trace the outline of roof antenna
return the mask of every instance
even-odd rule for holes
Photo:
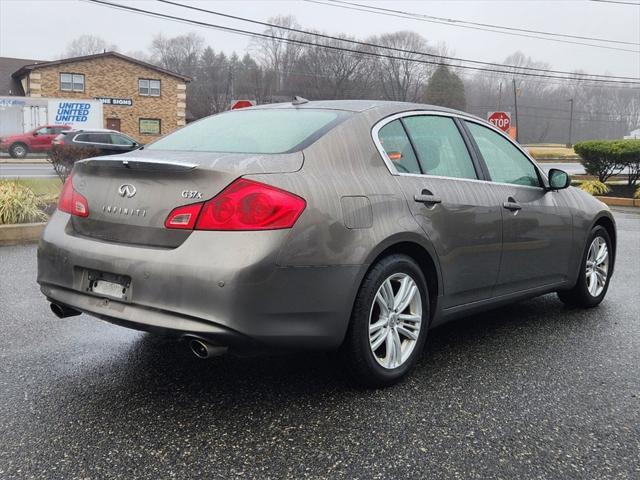
[[[295,106],[297,105],[301,105],[309,102],[310,101],[300,96],[295,95],[291,103]]]

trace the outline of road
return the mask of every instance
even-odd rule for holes
[[[20,163],[0,163],[0,178],[14,178],[55,177],[57,176],[51,165],[47,163],[34,163],[22,162]]]
[[[1,479],[214,478],[309,478],[602,479],[638,479],[640,473],[640,213],[616,211],[619,230],[619,257],[608,297],[601,307],[587,311],[566,309],[553,294],[464,319],[431,331],[427,347],[411,377],[398,386],[374,392],[351,387],[334,353],[296,354],[248,358],[223,357],[209,361],[197,360],[182,344],[117,327],[84,315],[63,320],[53,317],[36,284],[36,246],[0,247],[0,457]]]
[[[44,177],[55,176],[51,166],[46,163],[0,163],[0,177],[10,178],[27,177]],[[547,172],[550,168],[557,168],[562,169],[571,175],[585,174],[584,169],[580,163],[540,163],[541,167]]]

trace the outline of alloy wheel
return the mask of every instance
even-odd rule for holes
[[[387,369],[394,369],[404,364],[411,355],[419,338],[422,321],[422,298],[418,287],[414,279],[406,273],[395,273],[387,278],[380,286],[374,298],[369,315],[369,337],[370,347],[374,357],[378,364]]]
[[[605,287],[608,275],[609,259],[608,247],[605,239],[600,236],[596,236],[593,240],[588,251],[585,268],[585,275],[588,293],[593,297],[598,297],[602,292]]]

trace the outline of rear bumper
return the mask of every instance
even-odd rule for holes
[[[364,266],[285,267],[277,264],[278,255],[289,230],[257,232],[194,232],[180,247],[173,249],[146,248],[104,242],[74,235],[69,228],[69,215],[56,211],[45,231],[38,250],[38,281],[44,294],[51,300],[68,305],[107,321],[142,330],[164,331],[180,335],[197,335],[225,345],[257,343],[268,346],[311,348],[329,348],[338,346],[344,338],[354,298]],[[107,299],[85,291],[87,270],[97,270],[131,277],[130,301]]]

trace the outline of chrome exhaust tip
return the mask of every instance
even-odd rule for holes
[[[55,303],[51,303],[50,306],[52,312],[59,318],[65,318],[73,316],[77,316],[83,313],[73,308],[69,307],[65,305]]]
[[[197,357],[202,359],[206,359],[215,356],[223,355],[227,351],[227,347],[219,346],[212,345],[205,341],[197,338],[194,338],[189,341],[189,346],[193,354]]]

